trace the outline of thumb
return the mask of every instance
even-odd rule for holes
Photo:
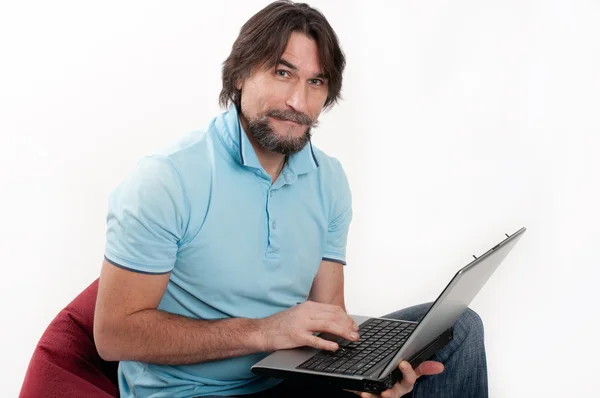
[[[441,373],[444,369],[444,365],[442,363],[435,361],[425,361],[419,365],[415,370],[417,377],[428,375],[433,375]]]

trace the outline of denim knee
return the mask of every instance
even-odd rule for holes
[[[458,322],[468,330],[468,334],[472,337],[477,337],[483,339],[484,333],[484,327],[483,322],[479,314],[470,308],[467,308],[463,314],[460,318]]]

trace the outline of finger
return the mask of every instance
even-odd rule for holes
[[[359,338],[358,334],[332,321],[322,320],[318,320],[316,321],[312,321],[310,325],[310,330],[317,332],[324,332],[332,334],[352,341],[357,341]]]
[[[398,398],[406,394],[411,391],[406,391],[405,389],[400,383],[396,383],[392,389],[389,389],[382,392],[380,396],[383,398]]]
[[[405,394],[412,391],[414,384],[417,379],[417,375],[410,364],[406,361],[402,361],[399,365],[399,369],[401,370],[403,376],[401,382],[396,384],[401,386],[401,394]]]
[[[380,397],[383,398],[391,398],[395,396],[394,394],[395,394],[393,389],[389,389],[384,391],[380,394]]]
[[[322,311],[328,312],[340,315],[341,316],[350,317],[340,306],[332,304],[320,303],[316,303],[316,308]]]
[[[320,313],[315,313],[315,319],[330,319],[331,316],[337,317],[335,320],[339,323],[345,324],[346,323],[352,328],[356,331],[358,331],[358,326],[352,317],[345,312],[342,308],[336,305],[331,304],[317,303],[316,307]]]
[[[438,374],[444,371],[444,366],[442,363],[435,361],[425,361],[419,365],[415,370],[417,377],[428,375],[433,375]]]
[[[333,321],[350,329],[356,332],[359,330],[358,326],[352,317],[348,315],[342,311],[342,313],[329,311],[319,311],[314,313],[311,317],[311,319],[316,320],[328,320]]]
[[[324,339],[312,334],[307,334],[305,340],[305,345],[308,346],[323,350],[336,351],[339,347],[337,343]]]

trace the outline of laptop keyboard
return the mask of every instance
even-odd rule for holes
[[[359,330],[360,339],[356,343],[345,339],[338,343],[340,348],[334,352],[325,350],[320,351],[312,357],[297,367],[301,369],[342,374],[363,375],[389,355],[396,352],[403,344],[415,328],[417,324],[398,321],[392,321],[372,318],[360,325]]]

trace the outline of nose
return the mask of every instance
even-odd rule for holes
[[[293,85],[288,96],[286,101],[286,105],[292,108],[296,111],[301,113],[308,114],[307,93],[307,88],[305,84],[299,83]]]

